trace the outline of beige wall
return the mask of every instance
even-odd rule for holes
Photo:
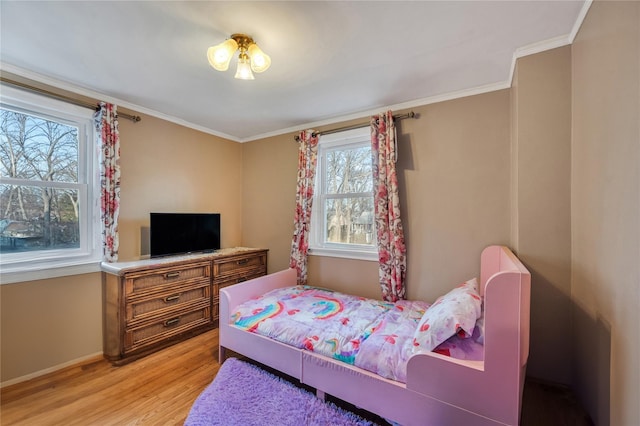
[[[640,301],[640,2],[597,2],[593,3],[572,46],[573,119],[572,136],[572,275],[571,294],[576,303],[575,318],[575,337],[576,389],[581,395],[597,424],[629,426],[640,424]]]
[[[38,281],[0,285],[0,327],[1,349],[0,358],[1,381],[3,382],[84,358],[102,353],[102,325],[101,274],[93,273]]]
[[[242,231],[242,197],[242,145],[149,116],[142,116],[142,121],[137,123],[120,119],[121,151],[121,202],[119,228],[120,232],[120,260],[134,258],[141,255],[141,228],[149,226],[149,212],[221,212],[221,244],[226,247],[241,245]]]
[[[399,158],[397,167],[402,199],[402,214],[405,228],[408,257],[407,287],[408,297],[432,300],[458,283],[478,274],[480,250],[490,244],[507,244],[509,240],[509,185],[510,163],[509,132],[509,90],[504,90],[412,109],[420,118],[403,120],[398,124]],[[270,249],[269,260],[270,272],[288,267],[295,202],[295,183],[297,163],[297,146],[291,134],[244,144],[244,178],[243,241],[245,245],[266,246]],[[311,256],[309,260],[309,280],[312,284],[379,298],[377,262]]]
[[[295,200],[298,152],[297,145],[291,134],[279,136],[242,144],[243,152],[242,224],[243,222],[242,236],[243,246],[268,248],[268,272],[274,272],[288,268],[291,239],[293,228],[293,213],[295,206]]]
[[[512,247],[532,274],[530,358],[527,373],[535,377],[555,382],[571,383],[571,359],[570,342],[567,338],[571,333],[570,269],[571,241],[570,171],[571,167],[571,50],[569,46],[518,59],[511,96],[512,118],[512,178]]]
[[[416,110],[420,119],[401,122],[399,135],[400,155],[398,162],[399,182],[405,189],[401,193],[408,255],[407,291],[410,298],[432,301],[455,285],[479,274],[479,257],[483,248],[491,244],[508,244],[510,236],[509,217],[510,154],[509,139],[509,90],[495,92],[429,105]]]

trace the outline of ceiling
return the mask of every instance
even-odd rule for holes
[[[348,119],[363,117],[382,110],[408,108],[441,99],[509,87],[514,57],[570,43],[591,1],[255,1],[0,1],[0,61],[3,70],[86,94],[219,136],[241,142]],[[272,60],[271,68],[251,81],[234,80],[235,59],[226,73],[211,69],[206,58],[207,47],[220,43],[237,31],[251,35]]]

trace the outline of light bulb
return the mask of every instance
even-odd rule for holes
[[[228,39],[223,42],[215,46],[210,47],[207,52],[207,56],[210,64],[213,68],[219,71],[226,71],[233,56],[238,47],[237,42],[233,39]]]
[[[251,68],[254,72],[259,73],[263,72],[269,68],[271,64],[271,60],[269,56],[264,53],[254,42],[248,48],[248,53],[251,60]]]
[[[241,53],[238,60],[237,70],[235,76],[236,79],[251,80],[255,80],[249,63],[249,59],[246,53]]]

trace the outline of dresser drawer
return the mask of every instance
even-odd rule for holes
[[[186,309],[190,306],[203,303],[210,304],[211,300],[210,285],[208,280],[204,280],[187,287],[179,287],[170,291],[155,294],[142,298],[132,298],[127,302],[126,309],[126,318],[127,324],[138,321],[142,321],[146,319],[170,314],[172,312]]]
[[[260,274],[264,275],[266,272],[266,254],[260,254],[256,255],[255,253],[244,256],[239,256],[227,259],[214,260],[214,281],[221,282],[237,278],[241,280],[245,280],[250,276]]]
[[[131,352],[181,334],[193,329],[210,324],[211,322],[211,313],[210,306],[206,306],[192,311],[181,312],[168,317],[161,318],[147,322],[135,327],[130,327],[125,330],[124,341],[124,353]]]
[[[207,261],[208,262],[192,263],[187,266],[181,265],[171,267],[161,268],[135,273],[130,273],[125,275],[125,291],[126,295],[132,295],[141,292],[161,290],[166,287],[171,286],[175,286],[186,282],[205,279],[208,280],[211,275],[211,263]]]
[[[214,280],[213,289],[214,287],[214,296],[218,294],[219,289],[232,285],[240,283],[255,278],[265,275],[264,271],[257,269],[251,270],[245,270],[239,271],[234,275],[217,280]]]

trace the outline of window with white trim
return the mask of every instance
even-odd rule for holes
[[[378,257],[374,219],[374,207],[370,136],[369,127],[321,136],[318,143],[318,157],[310,233],[310,254],[378,261]]]
[[[101,255],[99,213],[97,206],[98,180],[94,175],[97,170],[97,154],[94,148],[93,112],[89,109],[3,85],[0,94],[0,262],[2,283],[22,281],[95,271],[99,270]]]

